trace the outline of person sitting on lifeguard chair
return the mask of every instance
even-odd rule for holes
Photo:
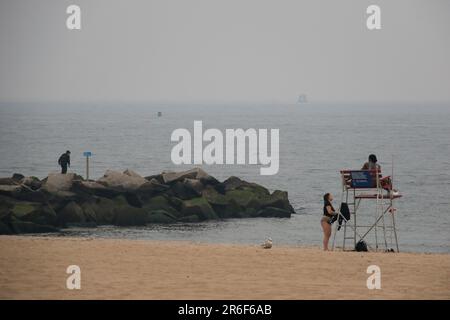
[[[365,162],[361,170],[376,170],[381,171],[381,167],[378,163],[377,165],[377,158],[375,154],[370,154],[368,158],[368,162]]]
[[[368,158],[368,162],[365,162],[361,170],[376,170],[379,174],[380,181],[381,187],[389,192],[392,190],[394,194],[398,193],[398,191],[394,189],[393,191],[392,186],[392,182],[389,176],[383,178],[381,174],[381,167],[377,162],[377,158],[375,154],[370,154]]]

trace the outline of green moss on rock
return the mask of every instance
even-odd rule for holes
[[[202,220],[213,219],[217,219],[218,217],[214,210],[208,202],[204,197],[197,197],[183,202],[182,211],[183,216],[187,216],[195,214]]]

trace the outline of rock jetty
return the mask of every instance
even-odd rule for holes
[[[66,174],[52,173],[43,180],[16,174],[9,178],[0,178],[0,234],[44,233],[57,232],[62,228],[73,227],[95,227],[99,225],[134,226],[153,224],[187,223],[215,219],[263,217],[289,218],[295,212],[289,201],[287,192],[277,190],[271,193],[263,186],[245,181],[233,176],[221,182],[198,167],[184,172],[164,172],[153,176],[143,177],[131,170],[121,172],[109,170],[99,180],[85,180],[80,176],[73,173]]]

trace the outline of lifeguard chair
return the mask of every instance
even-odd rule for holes
[[[395,246],[395,251],[399,252],[397,233],[395,218],[396,210],[394,206],[394,201],[402,196],[393,188],[393,170],[391,176],[382,177],[380,169],[373,170],[341,170],[342,190],[341,203],[347,203],[350,213],[350,218],[348,221],[341,212],[338,212],[338,217],[341,223],[335,222],[333,242],[332,249],[334,250],[336,242],[337,234],[342,230],[343,235],[342,250],[348,249],[348,240],[351,240],[352,250],[355,249],[357,242],[364,240],[368,248],[378,251],[381,245],[385,251],[392,251]],[[365,211],[361,210],[360,207],[363,200],[372,206]],[[369,235],[373,236],[372,241],[368,241]],[[369,215],[369,211],[374,211],[373,215]],[[360,224],[362,220],[366,224]],[[381,230],[381,238],[378,232]],[[390,218],[386,219],[387,214]]]

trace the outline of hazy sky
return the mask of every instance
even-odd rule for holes
[[[74,0],[70,1],[0,0],[0,101],[218,101],[270,101],[295,102],[299,93],[306,93],[311,101],[450,101],[450,0],[397,1],[365,0],[155,0],[148,1],[112,0]],[[82,11],[82,31],[69,31],[66,27],[66,7],[71,4],[78,4]],[[382,30],[370,31],[366,28],[366,7],[374,3],[381,7]]]

